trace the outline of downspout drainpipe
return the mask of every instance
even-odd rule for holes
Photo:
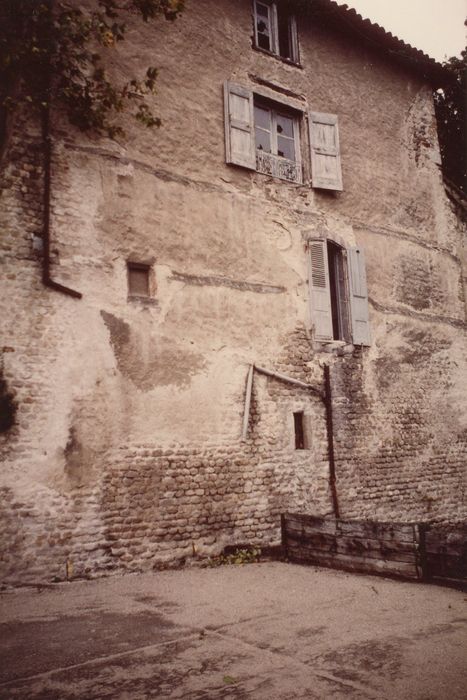
[[[42,273],[42,280],[44,285],[50,288],[75,298],[82,298],[82,294],[51,279],[50,266],[50,221],[51,199],[51,170],[52,150],[50,122],[50,89],[48,86],[46,97],[46,105],[41,108],[41,127],[44,152],[44,176],[43,199],[43,253],[42,260],[43,264]]]
[[[48,105],[42,109],[41,121],[42,119],[42,135],[44,150],[44,177],[43,200],[43,269],[42,280],[44,285],[59,292],[66,294],[75,298],[82,298],[82,294],[51,279],[50,266],[50,220],[51,198],[51,152],[52,148],[51,144],[50,127],[50,110]]]
[[[329,481],[335,519],[340,517],[338,498],[336,484],[335,458],[334,449],[333,426],[332,394],[330,376],[330,369],[329,365],[324,365],[324,371],[325,389],[324,400],[326,411],[326,422],[328,443],[329,461]]]

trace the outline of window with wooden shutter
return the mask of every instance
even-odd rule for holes
[[[368,297],[364,253],[361,248],[349,248],[347,252],[348,256],[349,281],[350,291],[350,304],[352,332],[352,340],[355,345],[361,345],[370,346],[370,340]]]
[[[309,125],[312,175],[312,187],[317,188],[328,189],[336,191],[343,191],[338,128],[338,120],[336,115],[314,112],[309,112]]]
[[[362,248],[353,248],[345,249],[330,240],[319,239],[309,241],[310,261],[310,301],[312,321],[316,340],[323,341],[337,340],[351,342],[357,345],[370,345],[368,302],[364,254]]]
[[[224,86],[225,132],[226,162],[256,170],[256,161],[254,127],[254,115],[253,96],[252,92],[240,86],[227,81]]]
[[[321,340],[333,340],[333,329],[332,316],[327,249],[327,244],[325,240],[313,240],[309,242],[310,278],[310,298],[311,316],[314,327],[314,334],[316,339]]]

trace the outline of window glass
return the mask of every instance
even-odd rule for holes
[[[276,121],[277,119],[277,133],[280,135],[289,137],[293,138],[294,134],[293,129],[293,119],[277,113]]]
[[[256,148],[267,152],[271,152],[271,111],[265,108],[255,105],[255,134]]]
[[[295,151],[294,140],[289,138],[284,138],[278,135],[277,140],[277,155],[288,159],[294,161],[295,159]]]
[[[258,2],[256,3],[257,25],[257,39],[259,47],[269,51],[271,50],[270,12],[270,8],[266,5]]]

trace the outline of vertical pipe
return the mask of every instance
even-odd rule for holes
[[[51,68],[49,64],[46,72],[43,104],[41,107],[41,133],[44,152],[44,175],[43,198],[43,231],[42,280],[44,285],[55,290],[76,298],[82,298],[81,293],[58,283],[51,279],[50,270],[50,226],[51,194],[51,171],[52,151],[50,117],[51,85]],[[52,25],[53,19],[53,0],[49,0],[48,7],[50,14],[50,22]]]
[[[247,439],[250,410],[251,399],[252,391],[253,377],[254,365],[250,365],[247,380],[245,398],[244,411],[242,433],[242,441],[245,441]]]
[[[335,519],[340,517],[338,498],[336,484],[335,456],[334,451],[333,426],[332,395],[330,376],[330,369],[329,365],[324,365],[325,394],[326,421],[328,444],[329,466],[329,481],[332,500]]]

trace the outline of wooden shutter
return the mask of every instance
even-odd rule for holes
[[[333,340],[333,333],[329,273],[327,250],[327,246],[326,241],[320,240],[313,240],[309,242],[310,258],[310,296],[311,316],[315,331],[314,335],[317,340]]]
[[[226,162],[256,170],[256,158],[254,124],[254,115],[253,96],[252,92],[234,83],[226,82],[224,88],[225,132],[226,156]]]
[[[364,253],[361,248],[350,248],[347,250],[348,258],[350,295],[349,296],[350,301],[352,336],[353,343],[357,345],[370,345],[369,315],[367,286]]]
[[[310,146],[311,150],[312,182],[312,187],[339,191],[343,190],[337,116],[330,114],[310,112],[309,117]]]
[[[292,55],[291,58],[293,62],[299,63],[299,54],[298,37],[297,24],[295,15],[291,15],[289,18],[289,26],[291,46]]]

